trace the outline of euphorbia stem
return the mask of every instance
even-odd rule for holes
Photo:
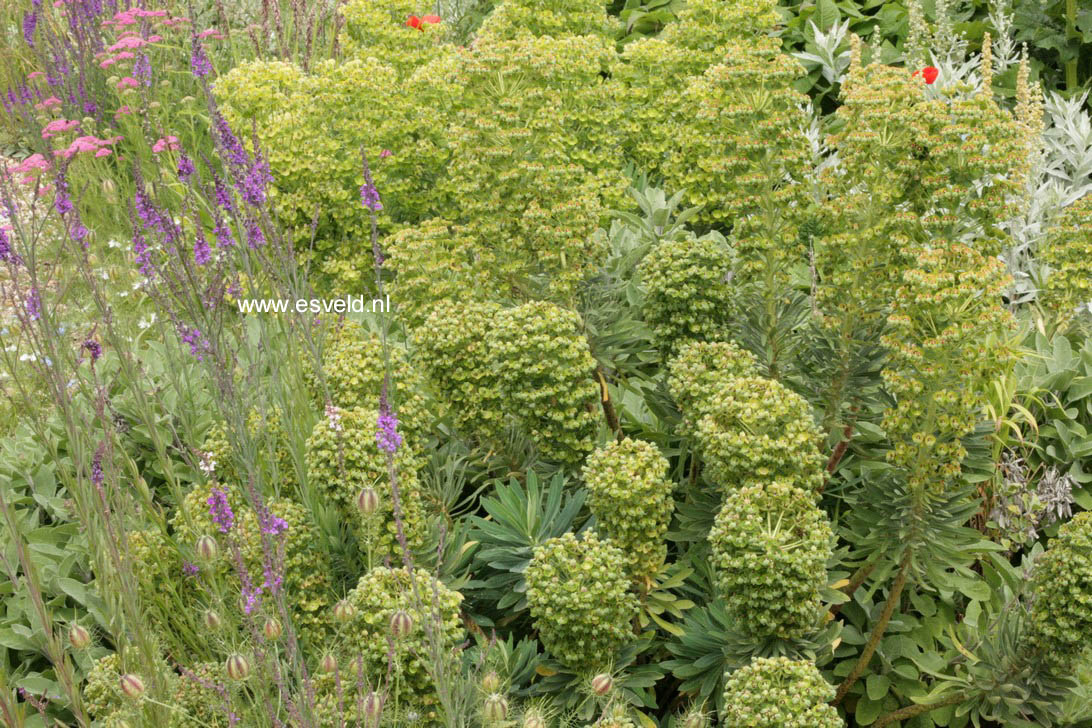
[[[872,728],[882,728],[893,722],[902,720],[926,713],[939,708],[963,702],[966,698],[965,694],[959,693],[936,703],[918,704],[905,707],[892,712],[880,717],[876,722],[872,724]]]
[[[852,596],[856,591],[860,587],[875,568],[876,561],[870,561],[859,568],[851,577],[848,584],[841,590],[849,596]],[[842,604],[836,604],[831,607],[830,612],[832,616],[837,615],[840,611]]]
[[[1066,7],[1066,15],[1067,39],[1075,39],[1079,40],[1081,36],[1076,26],[1077,16],[1077,0],[1067,0]],[[1065,63],[1066,77],[1066,89],[1071,92],[1075,91],[1079,87],[1078,78],[1078,59],[1074,59]]]
[[[902,592],[908,579],[910,562],[912,558],[912,551],[908,548],[899,566],[899,570],[892,588],[880,617],[873,629],[865,648],[853,669],[838,689],[833,704],[838,705],[857,681],[864,673],[880,641],[893,614],[899,603]]]

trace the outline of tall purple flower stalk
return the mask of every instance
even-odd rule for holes
[[[202,79],[207,78],[212,72],[212,65],[208,57],[200,40],[194,35],[192,38],[191,69],[194,75]]]
[[[207,500],[210,516],[215,524],[218,526],[221,533],[228,533],[234,525],[234,514],[227,500],[227,496],[225,491],[219,488],[213,488],[212,492]]]
[[[377,422],[376,441],[378,446],[382,451],[392,454],[397,451],[402,442],[402,437],[397,431],[398,422],[396,414],[392,412],[384,398],[381,402]]]
[[[34,35],[38,20],[37,8],[25,13],[23,18],[22,29],[25,42],[32,48],[34,47]]]

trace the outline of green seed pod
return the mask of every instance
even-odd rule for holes
[[[331,654],[327,653],[322,658],[320,662],[320,670],[325,673],[332,673],[336,671],[337,667],[337,662],[335,657]]]
[[[591,681],[591,686],[594,693],[599,696],[605,696],[613,689],[613,678],[608,674],[602,673],[593,677]]]
[[[390,618],[389,626],[391,634],[396,638],[404,637],[409,634],[413,626],[413,618],[404,610],[398,610]]]
[[[336,621],[343,624],[349,622],[355,614],[355,610],[351,603],[346,600],[341,600],[334,606],[334,617]]]
[[[91,636],[88,630],[77,624],[72,626],[69,631],[69,641],[74,649],[81,650],[87,647],[91,641]]]
[[[204,624],[209,631],[218,631],[222,625],[222,620],[218,614],[211,610],[207,610],[203,616],[203,620]]]
[[[281,624],[276,618],[268,618],[263,625],[263,633],[267,640],[275,641],[280,638],[283,632]]]
[[[546,728],[546,722],[540,711],[536,709],[526,713],[522,724],[522,728]]]
[[[207,563],[213,561],[218,555],[218,546],[214,538],[207,535],[203,535],[198,540],[196,544],[196,552],[199,558]]]
[[[250,675],[250,666],[247,660],[241,655],[236,653],[229,657],[226,663],[226,670],[227,674],[232,680],[239,681],[245,680]]]
[[[141,678],[135,674],[125,673],[119,679],[120,689],[126,696],[135,700],[140,698],[145,693],[145,686]]]
[[[496,671],[491,671],[482,678],[481,684],[482,690],[488,694],[496,693],[500,688],[501,681],[499,676]]]
[[[378,510],[379,504],[379,497],[375,489],[370,487],[364,487],[357,496],[356,502],[357,508],[366,516],[374,513]]]
[[[494,723],[499,723],[503,721],[507,718],[508,710],[508,704],[506,698],[502,695],[498,693],[493,693],[486,698],[483,707],[483,714],[487,722]]]

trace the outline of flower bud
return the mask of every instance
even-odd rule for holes
[[[210,631],[218,631],[222,625],[222,621],[218,614],[211,610],[207,610],[203,616],[203,621],[206,628]]]
[[[370,515],[378,510],[379,504],[379,498],[377,493],[374,488],[368,487],[364,487],[357,496],[356,502],[358,509],[365,515]]]
[[[128,673],[121,675],[119,680],[121,691],[128,697],[134,699],[139,699],[143,694],[145,690],[144,684],[141,678],[134,674]]]
[[[337,662],[335,657],[331,653],[327,653],[321,658],[320,665],[320,670],[325,673],[332,673],[336,671],[337,667]]]
[[[245,680],[250,675],[250,666],[247,660],[241,655],[236,653],[229,657],[226,663],[226,672],[231,679],[237,681]]]
[[[354,616],[356,611],[352,604],[346,600],[341,600],[334,606],[334,617],[336,621],[343,624],[349,622]]]
[[[161,88],[170,88],[172,83],[168,80],[164,79],[159,84]]]
[[[218,554],[218,546],[214,538],[208,535],[203,535],[198,540],[196,544],[196,552],[199,558],[206,562],[210,562],[216,558]]]
[[[507,718],[508,708],[508,703],[504,696],[498,693],[493,693],[486,698],[483,707],[483,714],[486,722],[493,723],[498,723],[503,721]]]
[[[379,696],[374,691],[370,691],[364,700],[364,711],[367,722],[367,725],[376,725],[382,711],[382,701]]]
[[[91,636],[87,629],[77,624],[71,627],[69,631],[69,641],[74,649],[81,650],[87,647],[91,641]]]
[[[684,718],[682,724],[682,728],[707,728],[709,724],[707,717],[704,713],[699,710],[691,710]]]
[[[608,694],[613,687],[613,679],[608,673],[600,673],[593,678],[591,682],[591,686],[594,693],[599,696],[604,696]]]
[[[496,671],[491,671],[482,678],[481,687],[487,694],[496,693],[500,688],[500,678]]]
[[[395,638],[400,638],[409,634],[413,626],[413,618],[404,610],[398,610],[391,616],[389,626],[390,631]]]
[[[153,101],[149,103],[149,109],[158,109],[162,106],[160,102],[157,101]]]
[[[274,641],[280,638],[283,632],[280,622],[274,618],[267,618],[263,626],[263,633],[266,639]]]
[[[524,719],[522,724],[522,728],[546,728],[546,723],[541,711],[534,709],[525,714]]]

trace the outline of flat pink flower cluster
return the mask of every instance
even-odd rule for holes
[[[7,173],[15,175],[22,175],[20,182],[27,184],[33,183],[37,178],[36,172],[42,172],[48,170],[50,166],[49,161],[42,155],[37,153],[27,158],[17,165],[7,168]]]
[[[100,139],[94,136],[82,136],[75,139],[66,149],[54,151],[54,156],[69,159],[78,154],[93,152],[95,157],[105,157],[113,153],[110,147],[121,141],[123,137],[119,135],[106,139]]]
[[[158,154],[164,151],[176,151],[180,148],[179,139],[175,136],[171,135],[166,137],[158,139],[152,147],[152,151],[157,154]]]
[[[35,109],[44,111],[61,105],[61,100],[54,96],[52,96],[36,104],[35,105]]]
[[[42,131],[42,138],[47,139],[70,131],[78,127],[80,122],[75,120],[56,119],[46,124]]]

